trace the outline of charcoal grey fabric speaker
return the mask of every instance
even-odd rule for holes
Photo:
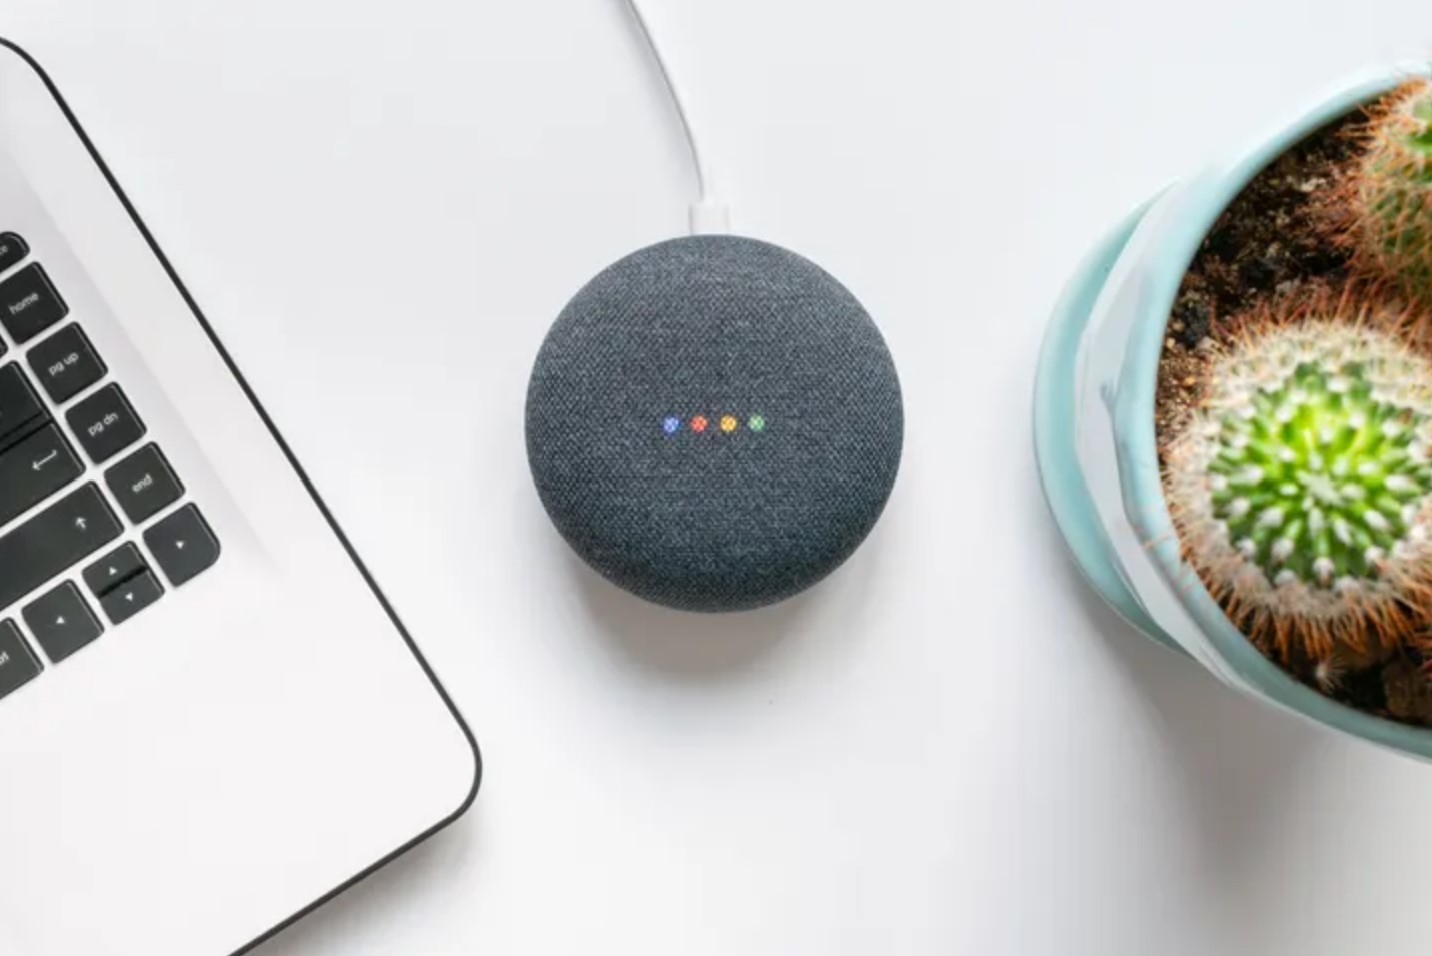
[[[658,604],[701,612],[756,608],[792,596],[822,579],[852,554],[877,521],[893,488],[903,445],[903,407],[897,373],[885,343],[864,308],[838,281],[806,259],[772,244],[730,236],[693,236],[654,245],[614,263],[579,292],[557,319],[538,354],[528,392],[525,427],[530,465],[541,500],[562,536],[593,569],[622,588]]]

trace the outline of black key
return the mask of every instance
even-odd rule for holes
[[[120,535],[121,526],[95,485],[91,483],[76,490],[0,538],[0,608],[7,607],[31,591],[72,567]]]
[[[26,378],[19,365],[12,363],[0,368],[0,448],[17,437],[47,416],[35,391]]]
[[[3,698],[39,675],[42,671],[42,667],[12,620],[0,621],[0,698]]]
[[[107,373],[107,368],[79,326],[71,324],[31,349],[27,357],[30,368],[53,402],[60,404],[101,379]]]
[[[32,263],[0,283],[0,322],[16,341],[23,343],[58,322],[68,314],[68,307],[55,290],[43,268],[37,263]]]
[[[113,625],[119,625],[157,601],[164,594],[163,589],[151,572],[144,571],[110,592],[100,599],[101,606]]]
[[[119,386],[112,383],[81,402],[68,412],[66,419],[93,463],[99,464],[140,439],[145,433],[146,427],[136,414]]]
[[[51,424],[34,433],[0,455],[0,524],[6,523],[79,478],[84,469],[56,425]]]
[[[138,524],[179,499],[183,493],[183,486],[156,445],[149,444],[111,468],[105,474],[106,483],[120,506],[131,522]]]
[[[131,543],[126,543],[85,569],[83,577],[90,590],[97,598],[101,598],[107,593],[137,574],[149,570],[137,547]]]
[[[66,581],[26,606],[22,612],[25,622],[52,663],[59,663],[103,634],[103,627],[86,603],[75,584]]]
[[[28,245],[20,236],[12,232],[0,233],[0,271],[6,271],[21,262],[29,253]]]
[[[196,506],[189,504],[160,521],[144,533],[144,541],[173,586],[177,588],[213,565],[219,557],[221,546]]]

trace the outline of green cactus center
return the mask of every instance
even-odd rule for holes
[[[1327,590],[1378,577],[1380,564],[1407,539],[1432,488],[1432,468],[1421,433],[1424,417],[1375,393],[1362,365],[1350,362],[1333,371],[1305,362],[1275,388],[1258,390],[1250,404],[1220,419],[1215,453],[1208,467],[1215,516],[1227,526],[1231,543],[1278,586],[1299,581]]]

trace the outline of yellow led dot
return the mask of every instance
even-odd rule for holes
[[[732,432],[738,427],[738,421],[734,416],[726,415],[721,418],[720,422],[720,426],[723,432]]]

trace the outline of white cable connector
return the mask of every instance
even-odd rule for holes
[[[718,201],[702,200],[692,204],[689,208],[689,228],[692,235],[730,234],[730,211],[727,205]]]
[[[683,96],[650,27],[639,0],[625,0],[657,65],[680,120],[691,156],[697,181],[698,199],[690,205],[689,216],[690,231],[693,235],[728,233],[730,226],[729,208],[715,197],[712,181]]]

